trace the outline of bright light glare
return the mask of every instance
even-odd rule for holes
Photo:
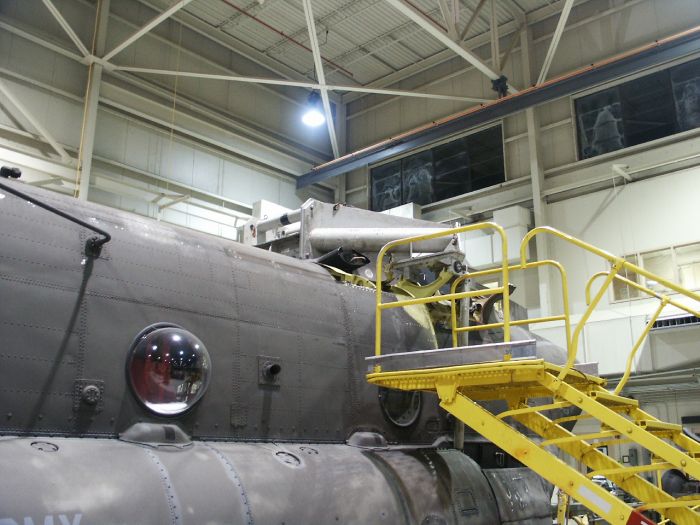
[[[302,117],[302,122],[306,125],[310,127],[317,127],[325,123],[326,120],[324,115],[318,109],[312,108],[307,110]]]

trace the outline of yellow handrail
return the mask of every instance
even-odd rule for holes
[[[628,381],[631,374],[631,368],[636,354],[653,327],[658,318],[668,303],[695,316],[700,318],[700,312],[697,311],[678,302],[647,287],[619,275],[615,275],[613,278],[643,292],[650,296],[657,298],[661,301],[658,307],[647,323],[628,356],[626,363],[626,368],[620,381],[613,392],[616,395],[620,393]],[[586,303],[590,304],[590,291],[592,283],[598,278],[610,273],[602,270],[591,276],[585,287],[585,295]]]
[[[639,274],[654,280],[669,289],[699,302],[700,296],[625,260],[567,234],[550,227],[537,227],[526,234],[520,245],[520,264],[508,265],[508,252],[507,237],[503,228],[493,222],[484,222],[417,236],[394,240],[384,245],[378,253],[376,264],[376,276],[379,284],[382,274],[384,257],[394,247],[475,230],[493,230],[501,236],[502,260],[500,267],[463,274],[453,281],[449,294],[407,299],[382,304],[382,286],[376,286],[375,356],[381,356],[381,316],[383,310],[450,300],[453,347],[458,347],[458,334],[487,329],[503,328],[505,342],[511,341],[510,327],[515,326],[564,320],[567,346],[567,359],[557,379],[560,383],[572,369],[576,358],[579,340],[584,327],[612,282],[617,280],[660,300],[661,303],[653,315],[628,356],[625,371],[614,392],[619,394],[629,379],[634,358],[653,325],[666,305],[670,304],[700,318],[700,312],[655,291],[619,275],[622,270]],[[585,296],[587,307],[572,333],[570,317],[569,285],[567,274],[560,262],[549,260],[527,262],[526,252],[529,241],[539,234],[552,235],[605,259],[612,265],[611,270],[595,273],[585,285]],[[509,273],[542,266],[554,266],[559,271],[562,289],[563,314],[512,321],[510,317],[510,300]],[[458,327],[456,300],[495,294],[503,294],[503,322]],[[501,274],[501,287],[457,292],[457,288],[467,279],[495,274]],[[605,278],[599,290],[591,297],[592,282],[601,277]]]
[[[522,240],[520,248],[521,262],[525,264],[527,246],[530,240],[540,233],[546,233],[557,237],[570,243],[580,247],[607,260],[612,264],[619,263],[621,269],[625,269],[644,276],[655,281],[668,288],[680,294],[688,296],[696,301],[700,302],[700,295],[683,288],[678,285],[627,261],[623,258],[619,257],[551,227],[544,226],[537,227],[529,231]]]
[[[378,285],[376,289],[375,328],[375,356],[381,356],[381,313],[384,309],[401,307],[416,304],[423,304],[445,300],[450,300],[454,304],[455,300],[476,295],[483,295],[483,293],[464,292],[456,294],[398,301],[390,303],[382,303],[382,288],[379,284],[382,274],[384,257],[388,251],[397,246],[409,244],[416,242],[454,235],[470,231],[483,230],[493,230],[500,235],[502,252],[503,256],[501,269],[504,307],[504,341],[510,341],[510,306],[508,280],[508,255],[507,237],[503,228],[497,224],[490,222],[473,224],[424,235],[415,236],[391,241],[383,246],[378,254],[376,264],[376,277]],[[501,293],[501,290],[494,289],[494,293]]]
[[[541,226],[533,229],[526,234],[521,243],[520,250],[521,264],[525,264],[527,257],[526,251],[529,241],[539,234],[543,233],[552,235],[599,256],[612,264],[611,272],[605,272],[607,278],[592,300],[587,296],[588,307],[577,324],[569,344],[566,364],[562,369],[558,377],[559,382],[563,380],[569,372],[574,364],[577,352],[579,338],[583,328],[610,285],[622,269],[642,275],[659,283],[669,289],[700,302],[700,295],[689,291],[665,279],[629,262],[624,259],[551,227]]]
[[[638,283],[619,275],[617,275],[614,279],[624,283],[647,294],[660,300],[667,298],[669,304],[685,311],[695,316],[700,317],[700,312],[669,298],[668,297]],[[586,305],[590,304],[590,289],[593,282],[598,278],[609,273],[606,271],[602,271],[592,275],[586,286],[585,291]]]
[[[565,325],[567,348],[571,337],[569,303],[568,280],[566,272],[562,265],[557,261],[551,260],[543,260],[522,264],[512,265],[508,267],[509,272],[528,269],[548,265],[558,269],[561,279],[563,307],[564,313],[556,316],[549,316],[509,322],[511,326],[540,323],[564,320]],[[457,317],[455,300],[451,300],[451,314],[453,346],[458,346],[458,333],[488,329],[503,327],[504,322],[461,327],[457,327]],[[458,286],[466,279],[491,275],[500,272],[499,268],[466,273],[454,280],[451,286],[451,294],[455,293]],[[479,295],[488,295],[500,293],[501,288],[479,290]],[[443,300],[448,296],[442,296]]]

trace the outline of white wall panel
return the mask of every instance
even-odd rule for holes
[[[193,186],[200,188],[210,193],[218,193],[220,190],[220,180],[222,172],[221,168],[223,160],[207,152],[199,150],[195,150],[193,164]]]
[[[126,151],[127,153],[128,122],[111,113],[105,112],[100,112],[97,124],[96,130],[94,150],[95,154],[121,162],[126,163],[127,158]],[[144,162],[147,157],[137,156],[129,156],[129,164],[140,169],[146,169],[147,167]],[[144,141],[147,147],[147,141],[141,140],[136,143],[142,148]]]
[[[222,194],[227,197],[238,201],[251,203],[264,198],[270,198],[264,195],[273,197],[268,199],[278,203],[279,198],[279,180],[275,178],[261,175],[261,174],[247,167],[227,161],[224,164],[223,177]]]
[[[181,182],[187,185],[193,185],[194,179],[194,149],[188,145],[182,144],[176,140],[163,143],[163,153],[159,173],[166,178]]]

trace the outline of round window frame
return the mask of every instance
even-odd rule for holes
[[[159,322],[150,325],[141,330],[132,341],[127,352],[127,357],[124,370],[125,374],[125,378],[133,397],[141,407],[148,411],[152,416],[169,420],[181,417],[187,414],[195,408],[202,400],[206,394],[210,383],[212,370],[213,369],[211,357],[203,342],[202,343],[209,357],[210,365],[210,372],[206,375],[202,389],[202,395],[191,405],[176,413],[170,414],[163,414],[156,411],[149,407],[136,390],[131,379],[130,368],[133,353],[136,347],[142,339],[154,331],[165,328],[175,328],[186,332],[199,339],[194,333],[177,324],[169,322]]]
[[[393,390],[385,387],[380,387],[377,394],[380,408],[382,415],[393,425],[402,429],[407,429],[416,425],[420,419],[423,407],[423,399],[422,392],[416,391],[409,392],[404,390],[403,393],[411,394],[413,404],[413,399],[418,398],[417,408],[409,421],[405,423],[399,423],[395,418],[391,416],[386,408],[384,401],[384,392],[390,392]]]

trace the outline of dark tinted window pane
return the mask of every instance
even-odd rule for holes
[[[700,60],[696,60],[685,64],[672,68],[670,74],[675,108],[678,124],[681,131],[687,130],[700,127]]]
[[[505,178],[501,125],[486,130],[386,164],[372,169],[370,175],[371,183],[371,210],[382,211],[409,202],[424,205],[504,182]]]
[[[382,211],[402,204],[401,195],[401,161],[399,160],[378,167],[371,170],[371,180],[372,210],[377,211]]]
[[[576,100],[576,109],[580,158],[588,158],[621,149],[625,146],[621,122],[622,114],[618,87],[614,87]]]
[[[434,201],[433,186],[433,158],[431,149],[423,152],[407,157],[402,160],[403,199],[404,203],[412,202],[421,205],[427,204]]]
[[[470,192],[504,182],[505,178],[503,151],[503,144],[501,126],[497,126],[466,137],[467,150],[470,161]]]
[[[462,138],[434,148],[433,150],[434,168],[433,186],[436,201],[443,200],[458,195],[466,193],[470,191],[469,177],[469,156],[466,147],[466,140]]]
[[[670,90],[669,71],[661,71],[661,72],[645,76],[623,84],[619,86],[625,141],[625,146],[631,146],[644,143],[676,133],[677,131],[673,99],[669,96]]]

